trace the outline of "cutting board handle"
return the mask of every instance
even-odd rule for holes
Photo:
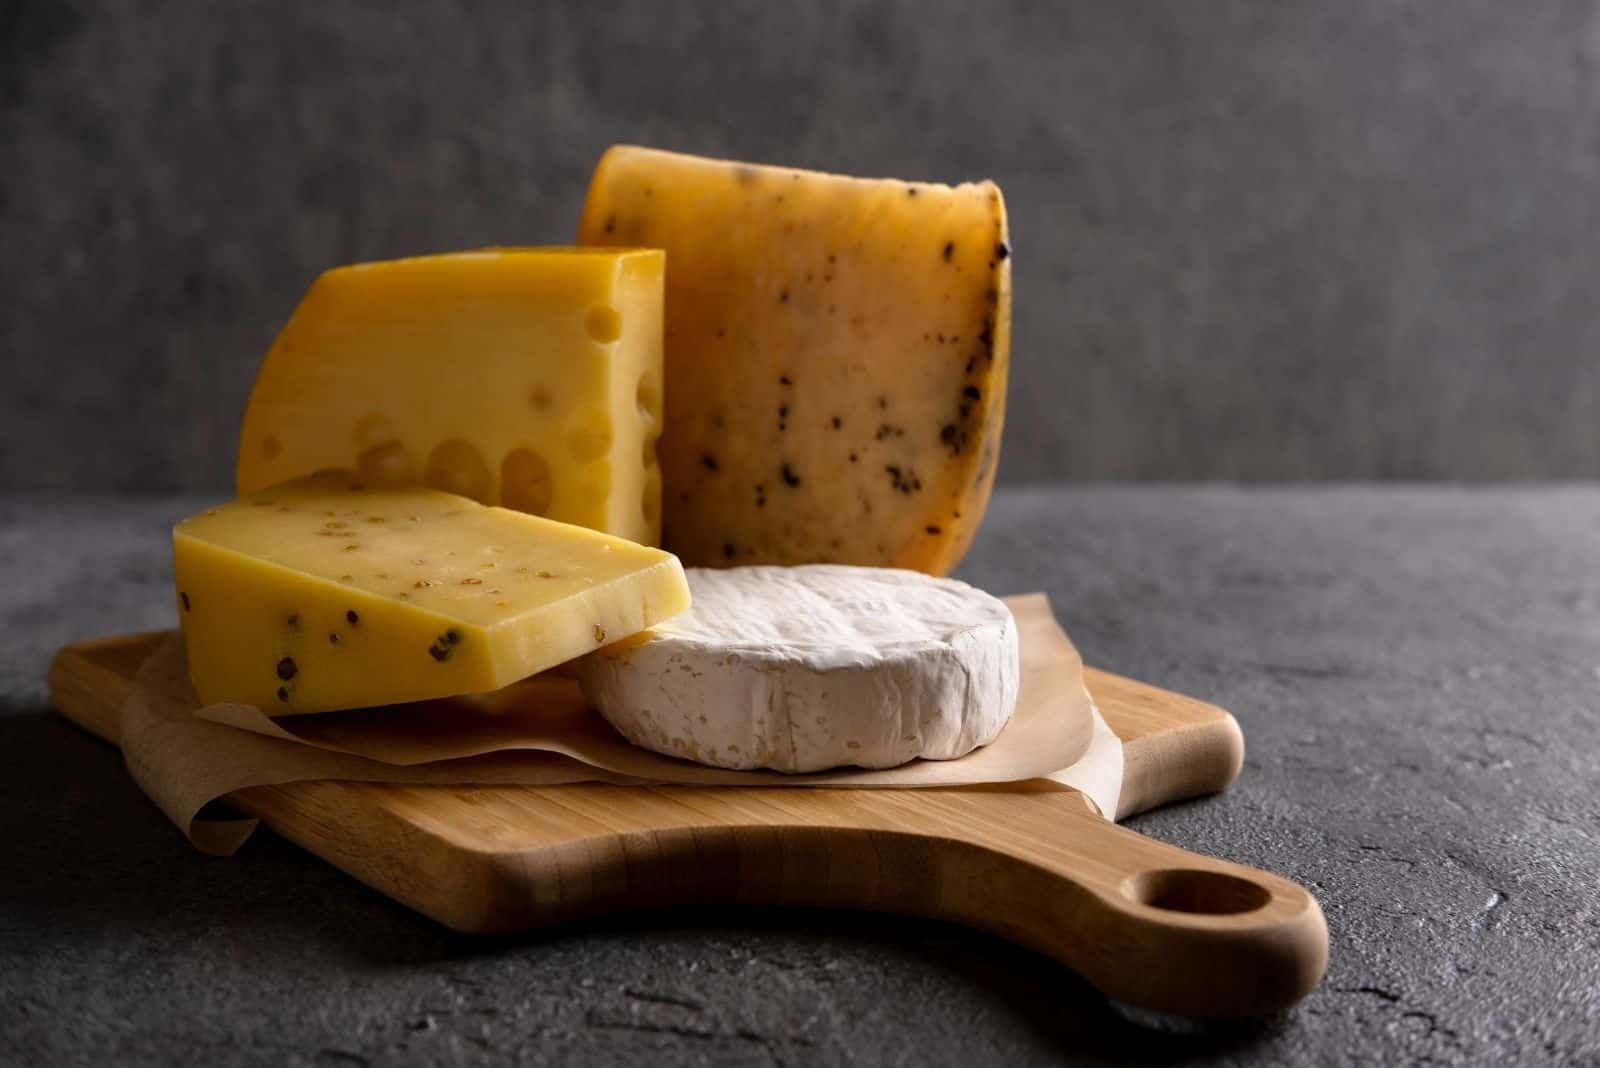
[[[562,849],[482,859],[490,866],[481,892],[455,894],[442,921],[464,930],[513,930],[648,906],[797,905],[893,912],[947,920],[982,929],[1054,957],[1114,999],[1145,1009],[1201,1018],[1253,1018],[1284,1009],[1311,993],[1323,974],[1328,954],[1327,928],[1316,900],[1302,887],[1270,873],[1182,850],[1105,821],[1075,791],[1015,785],[914,791],[819,790],[797,807],[790,789],[736,791],[744,819],[575,841]],[[716,791],[668,786],[649,791],[663,805],[704,806]],[[572,811],[605,810],[606,795],[566,787]]]
[[[1318,903],[1306,889],[1272,873],[1193,853],[1149,838],[1075,808],[1058,816],[1069,823],[1047,841],[1008,842],[972,837],[947,843],[956,850],[977,850],[981,856],[955,857],[947,870],[963,871],[974,881],[948,898],[950,917],[984,928],[1057,958],[1111,997],[1141,1007],[1185,1016],[1219,1018],[1258,1016],[1286,1008],[1313,991],[1328,962],[1328,931]]]

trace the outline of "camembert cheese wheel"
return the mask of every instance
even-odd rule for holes
[[[839,766],[892,767],[916,758],[955,759],[995,739],[1016,706],[1020,671],[1018,633],[1010,611],[1002,601],[964,583],[905,570],[831,565],[804,566],[688,570],[692,608],[646,633],[583,658],[577,668],[586,698],[631,742],[662,753],[720,767],[806,773]]]

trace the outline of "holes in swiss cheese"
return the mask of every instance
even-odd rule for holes
[[[358,455],[356,466],[358,474],[371,483],[382,485],[407,485],[415,482],[414,465],[409,453],[399,441],[391,440],[364,448]]]
[[[424,480],[431,487],[487,503],[492,483],[492,476],[482,456],[474,446],[462,439],[450,439],[434,447],[427,458]]]
[[[618,310],[608,305],[597,305],[590,308],[585,320],[586,331],[592,340],[602,343],[612,343],[620,338],[622,327],[622,318]]]
[[[553,500],[554,486],[550,465],[542,455],[530,449],[518,448],[507,453],[501,464],[501,503],[506,507],[536,515],[543,515],[547,513]]]

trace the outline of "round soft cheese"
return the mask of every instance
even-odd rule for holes
[[[590,655],[579,662],[578,675],[588,701],[629,741],[658,752],[724,768],[808,772],[846,765],[885,769],[917,758],[954,759],[994,740],[1016,707],[1020,672],[1017,628],[1008,607],[998,599],[962,582],[906,570],[834,565],[688,570],[692,608],[635,638]]]

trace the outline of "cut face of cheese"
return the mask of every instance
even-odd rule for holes
[[[492,690],[640,631],[685,609],[689,597],[681,566],[671,554],[596,532],[426,489],[372,489],[347,473],[328,472],[262,490],[185,520],[173,531],[176,585],[192,680],[201,701],[250,703],[273,715],[370,706]]]
[[[815,565],[688,570],[694,605],[689,611],[627,642],[585,657],[578,665],[580,682],[590,703],[631,742],[662,753],[726,768],[808,772],[846,765],[883,769],[917,758],[952,759],[994,740],[1016,706],[1020,677],[1018,635],[1006,604],[964,583],[904,570]]]
[[[1011,288],[1006,218],[1000,190],[989,182],[956,186],[863,179],[705,159],[618,145],[602,157],[591,183],[578,235],[584,245],[646,245],[667,250],[666,426],[660,445],[666,544],[692,565],[829,562],[904,567],[940,574],[954,568],[972,539],[986,506],[998,458],[1009,355]]]
[[[416,483],[648,543],[658,544],[660,479],[654,448],[661,425],[662,252],[645,250],[493,249],[349,266],[328,271],[316,281],[265,358],[246,409],[238,453],[237,490],[244,494],[325,468],[353,468],[371,483]]]

